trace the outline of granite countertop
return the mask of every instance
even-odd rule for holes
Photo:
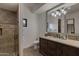
[[[50,36],[43,36],[39,37],[42,38],[53,41],[61,43],[75,47],[79,48],[79,41],[67,39],[61,39]]]

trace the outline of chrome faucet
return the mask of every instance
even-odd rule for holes
[[[61,34],[63,35],[60,34],[59,38],[62,39],[66,40],[64,39],[66,39],[66,35]]]

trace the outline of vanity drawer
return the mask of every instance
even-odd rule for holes
[[[76,56],[77,55],[76,50],[76,48],[69,46],[65,45],[64,44],[62,48],[63,50],[63,56]]]

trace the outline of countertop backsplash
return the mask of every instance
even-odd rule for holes
[[[58,33],[53,32],[49,32],[44,35],[46,36],[50,36],[63,39],[65,40],[69,40],[67,39],[72,40],[78,40],[79,42],[79,35],[76,35],[72,34],[74,35],[70,34]]]

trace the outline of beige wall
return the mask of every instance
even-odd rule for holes
[[[20,4],[20,8],[21,6],[20,11],[20,15],[19,20],[20,18],[20,22],[19,26],[20,24],[19,30],[20,28],[20,34],[21,32],[20,37],[20,41],[21,45],[20,43],[21,48],[21,52],[24,48],[27,48],[33,45],[33,44],[37,37],[37,20],[36,22],[37,18],[36,20],[36,14],[32,13],[27,7],[25,4]],[[26,18],[27,20],[27,27],[23,27],[23,23],[22,22],[23,18]]]
[[[39,14],[32,13],[27,7],[25,4],[20,4],[19,17],[19,32],[20,30],[19,34],[20,33],[19,37],[20,35],[19,40],[20,43],[19,44],[21,50],[20,51],[21,55],[24,53],[22,53],[24,48],[29,48],[27,47],[33,46],[34,40],[35,42],[36,38],[37,40],[40,35],[44,35],[44,34],[46,31],[46,19],[45,15],[47,15],[45,13]],[[22,19],[25,18],[27,19],[27,27],[23,27]]]
[[[23,27],[23,48],[27,48],[33,45],[34,42],[37,38],[37,23],[36,14],[32,13],[27,7],[27,6],[24,5],[23,15],[24,16],[22,17],[27,19],[27,27]]]
[[[46,31],[46,13],[45,12],[43,13],[37,14],[37,22],[38,28],[37,26],[38,30],[37,28],[38,32],[38,37],[44,35]]]

